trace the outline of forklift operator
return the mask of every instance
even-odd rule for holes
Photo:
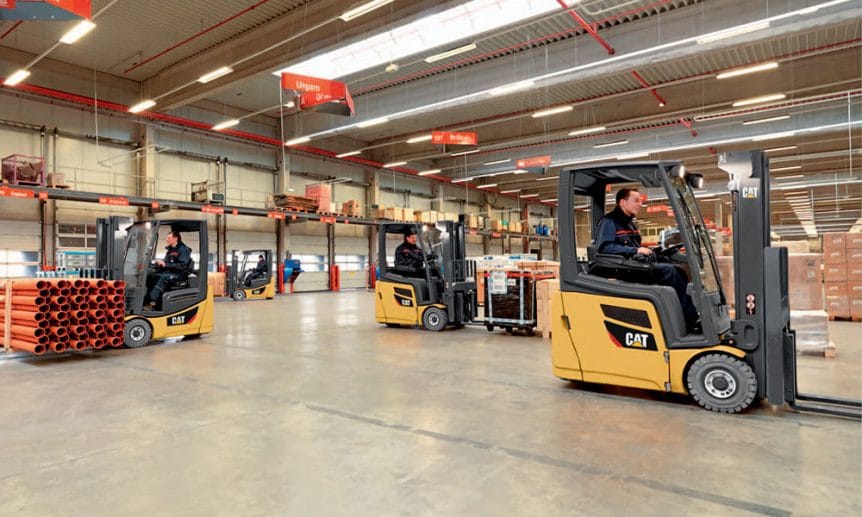
[[[263,278],[266,276],[267,268],[267,264],[265,259],[263,255],[259,255],[257,264],[255,268],[247,273],[246,274],[243,283],[246,287],[250,286],[253,279],[259,278]]]
[[[422,271],[424,267],[424,261],[422,251],[416,244],[417,237],[415,229],[410,228],[404,232],[404,241],[395,250],[394,262],[396,267],[400,267],[411,268],[418,273]]]
[[[598,253],[612,254],[646,261],[655,262],[655,253],[649,248],[642,246],[640,232],[634,221],[642,206],[642,200],[639,191],[634,188],[621,188],[616,195],[616,207],[599,220],[596,233],[596,249]],[[699,317],[690,297],[686,292],[687,280],[673,265],[664,263],[656,263],[652,276],[647,282],[671,287],[675,290],[681,304],[687,327],[688,333],[701,333]]]
[[[149,298],[150,304],[157,307],[161,300],[162,295],[169,283],[186,278],[190,272],[192,250],[182,242],[180,232],[172,230],[167,236],[166,241],[167,245],[165,259],[153,261],[157,268],[155,272],[148,275],[147,280]]]

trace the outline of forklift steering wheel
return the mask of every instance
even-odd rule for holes
[[[658,250],[658,255],[665,257],[669,257],[684,247],[684,243],[678,243]]]

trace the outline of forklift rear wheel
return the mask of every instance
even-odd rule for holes
[[[125,345],[129,348],[138,348],[146,345],[151,341],[152,331],[149,323],[145,319],[138,318],[126,322],[124,334],[124,339]]]
[[[486,324],[486,328],[488,332],[493,332],[494,328],[494,325],[490,324]]]
[[[743,361],[734,357],[723,354],[708,354],[697,359],[691,366],[687,375],[687,383],[689,391],[696,401],[704,408],[713,411],[727,413],[737,413],[747,408],[754,400],[757,389],[757,383],[755,375],[751,367]]]
[[[444,330],[448,322],[446,313],[442,310],[436,307],[430,307],[424,311],[422,319],[423,325],[427,330],[437,332]]]
[[[231,296],[235,301],[243,301],[246,297],[244,290],[238,289],[233,292]]]

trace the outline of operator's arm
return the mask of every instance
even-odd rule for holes
[[[619,255],[626,257],[630,257],[636,254],[638,249],[634,247],[622,245],[616,243],[616,226],[609,217],[605,217],[600,220],[596,233],[596,247],[597,253],[601,253]]]

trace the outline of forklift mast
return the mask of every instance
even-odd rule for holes
[[[771,404],[782,405],[787,402],[791,407],[802,410],[856,418],[860,418],[860,401],[797,393],[797,383],[795,331],[791,329],[788,281],[788,256],[786,247],[771,247],[769,172],[768,157],[761,151],[727,153],[720,155],[718,166],[730,175],[729,189],[732,199],[734,272],[735,278],[736,316],[731,327],[738,347],[746,351],[757,377],[758,397],[766,397]],[[814,403],[804,405],[798,401]]]
[[[133,218],[121,216],[112,216],[108,218],[98,218],[96,228],[97,241],[96,258],[96,266],[100,277],[109,280],[124,280],[124,269],[126,229],[133,224]]]

